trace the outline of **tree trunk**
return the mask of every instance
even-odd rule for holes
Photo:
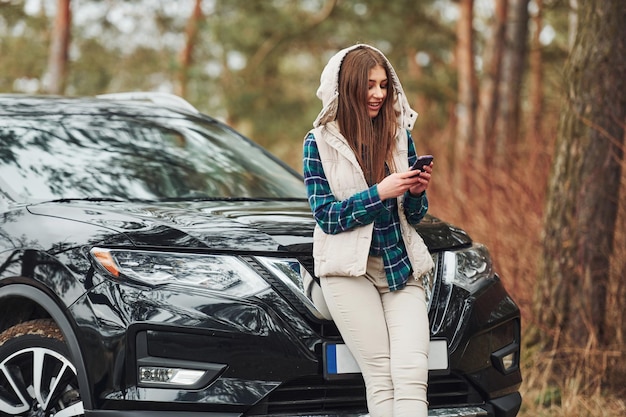
[[[577,30],[577,23],[578,0],[569,0],[569,5],[570,9],[568,15],[568,46],[570,51],[572,50],[574,43]]]
[[[57,12],[52,33],[48,61],[47,71],[44,88],[49,94],[64,94],[66,82],[69,56],[69,48],[71,29],[71,17],[70,0],[57,0]]]
[[[184,98],[187,96],[187,84],[189,69],[192,63],[193,51],[197,36],[200,22],[203,17],[201,5],[202,0],[196,0],[193,12],[187,23],[186,30],[186,42],[184,47],[179,56],[179,63],[178,80],[176,88],[176,94]]]
[[[542,28],[542,16],[543,0],[535,0],[536,8],[536,13],[532,18],[534,25],[530,52],[529,56],[530,70],[529,96],[530,108],[529,128],[528,136],[529,158],[530,164],[529,168],[532,172],[538,163],[542,163],[538,155],[544,148],[542,130],[544,90],[543,81],[542,47],[540,40],[540,35]]]
[[[590,345],[609,346],[615,329],[620,327],[620,320],[614,320],[615,311],[607,311],[606,305],[610,260],[614,247],[615,220],[618,207],[626,121],[626,10],[624,0],[579,0],[578,5],[578,31],[565,71],[567,90],[558,134],[553,171],[550,179],[545,224],[543,256],[543,273],[539,280],[534,307],[542,329],[551,331],[542,333],[549,346],[565,346],[584,347]]]
[[[460,16],[457,25],[457,46],[456,51],[457,57],[458,79],[457,131],[456,139],[455,156],[456,160],[466,157],[467,153],[467,148],[474,136],[475,130],[475,118],[476,90],[473,41],[473,8],[474,0],[460,0],[459,4]]]
[[[491,25],[491,33],[486,44],[483,59],[485,63],[485,71],[482,78],[477,115],[476,128],[478,133],[477,136],[476,151],[479,162],[485,161],[489,166],[494,146],[494,127],[498,106],[498,87],[501,77],[501,66],[504,48],[504,42],[506,30],[506,22],[508,1],[503,1],[495,0],[495,10],[494,19]]]
[[[496,157],[500,164],[506,162],[505,155],[514,155],[513,145],[518,144],[521,107],[521,94],[527,45],[528,25],[528,6],[529,0],[509,0],[504,52],[502,61],[501,78],[499,85],[499,112],[496,120],[495,135]]]

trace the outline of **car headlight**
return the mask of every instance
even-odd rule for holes
[[[257,257],[260,263],[264,266],[284,283],[298,298],[314,316],[320,319],[329,319],[329,313],[326,312],[327,308],[323,298],[319,298],[316,305],[313,299],[317,298],[313,295],[314,287],[317,286],[313,278],[297,259],[261,257]]]
[[[475,244],[468,248],[456,251],[450,251],[444,252],[442,277],[445,283],[453,284],[472,292],[484,284],[484,280],[493,275],[493,270],[491,258],[487,248],[483,245]]]
[[[163,252],[109,249],[94,247],[90,252],[97,266],[116,279],[132,281],[151,286],[156,286],[168,284],[179,284],[199,287],[222,292],[235,296],[252,296],[269,288],[269,284],[244,262],[233,256],[216,255],[187,254]]]

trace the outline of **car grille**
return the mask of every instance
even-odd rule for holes
[[[366,412],[365,387],[361,378],[351,378],[347,380],[326,381],[322,377],[316,376],[296,380],[283,384],[275,390],[263,401],[247,414],[249,416],[267,414],[310,413],[347,411],[354,412]],[[465,379],[453,374],[444,376],[431,376],[429,381],[428,394],[429,405],[433,408],[444,407],[454,407],[483,404],[483,401],[479,394]]]
[[[315,376],[300,379],[283,384],[271,393],[265,401],[258,405],[250,412],[245,415],[251,416],[261,414],[299,413],[337,411],[366,411],[365,390],[362,379],[356,379],[332,381],[325,381],[322,377]]]
[[[478,405],[484,402],[479,393],[463,378],[454,374],[442,376],[433,376],[429,377],[428,394],[429,405],[432,407]]]
[[[302,257],[298,257],[299,262],[303,265],[306,270],[311,274],[311,276],[315,277],[314,270],[314,258],[311,256],[300,256]]]

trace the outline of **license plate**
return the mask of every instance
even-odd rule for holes
[[[326,378],[331,379],[358,373],[360,373],[360,369],[346,344],[324,343],[324,373]],[[447,339],[434,339],[430,341],[428,364],[430,371],[438,372],[449,370]]]

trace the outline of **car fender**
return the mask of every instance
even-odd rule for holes
[[[4,285],[22,282],[41,289],[51,294],[56,294],[60,298],[59,305],[69,306],[82,296],[94,284],[88,281],[88,271],[91,266],[88,260],[79,248],[74,248],[54,255],[39,249],[19,249],[14,251],[4,261],[0,269],[0,285]],[[75,271],[71,270],[68,265],[72,266]]]

